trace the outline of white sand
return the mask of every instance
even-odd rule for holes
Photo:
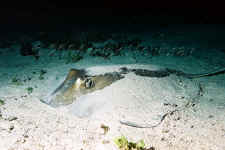
[[[44,97],[54,90],[64,79],[70,68],[86,68],[91,73],[96,74],[115,71],[120,67],[125,66],[132,68],[144,68],[152,70],[168,67],[192,73],[206,72],[210,69],[214,69],[219,67],[218,62],[224,62],[225,59],[224,54],[214,52],[213,55],[218,55],[217,60],[210,58],[209,54],[202,53],[200,58],[191,56],[185,57],[163,56],[157,56],[150,58],[143,59],[138,58],[138,63],[133,57],[113,57],[112,60],[105,60],[101,58],[89,57],[84,59],[77,63],[71,64],[65,64],[65,60],[46,56],[49,50],[45,49],[41,50],[42,54],[38,61],[31,57],[23,57],[18,55],[18,49],[14,48],[11,52],[1,49],[0,62],[0,99],[5,100],[5,105],[0,106],[2,118],[0,121],[0,150],[70,150],[74,149],[79,150],[118,150],[117,146],[114,144],[113,139],[124,134],[130,141],[136,141],[143,139],[147,147],[153,146],[158,150],[225,150],[225,74],[220,75],[191,80],[173,75],[163,78],[155,78],[141,77],[131,73],[127,74],[125,78],[112,84],[112,85],[101,90],[81,97],[74,103],[68,106],[57,108],[53,108],[39,101],[39,99]],[[169,105],[165,107],[164,103],[175,104],[184,109],[166,117],[162,124],[154,128],[140,129],[119,124],[119,120],[133,121],[141,124],[146,123],[154,124],[158,122],[163,114],[176,108]],[[23,82],[23,85],[16,85],[12,84],[12,80],[15,76],[23,80],[31,76],[31,80]],[[100,124],[103,124],[110,127],[109,132],[104,135]],[[44,80],[38,80],[41,68],[48,72],[44,75]],[[199,83],[203,89],[203,96],[198,97]],[[27,93],[26,87],[33,87],[34,91],[30,94]],[[195,105],[185,108],[187,103]],[[78,116],[87,116],[82,118]]]

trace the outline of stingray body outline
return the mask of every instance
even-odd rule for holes
[[[71,69],[68,74],[64,81],[51,93],[48,99],[51,99],[47,102],[45,101],[43,102],[53,107],[58,107],[62,105],[67,105],[71,104],[79,97],[86,94],[93,92],[97,90],[100,90],[110,85],[114,82],[123,78],[125,77],[117,72],[108,73],[97,75],[93,75],[95,76],[88,75],[86,71],[82,69],[81,70],[77,69]]]
[[[103,74],[97,75],[88,75],[87,71],[84,69],[70,69],[70,70],[67,76],[63,82],[51,93],[48,99],[51,99],[47,102],[42,100],[42,102],[43,102],[53,107],[59,107],[59,106],[72,104],[77,98],[81,96],[104,88],[119,80],[123,79],[125,74],[132,72],[139,76],[160,78],[167,77],[172,74],[174,74],[178,76],[180,76],[191,79],[196,78],[207,76],[217,75],[218,74],[225,73],[225,68],[218,69],[210,72],[198,74],[191,74],[185,73],[181,71],[176,70],[167,68],[159,70],[135,69],[131,69],[124,67],[123,67],[119,69],[119,72],[111,72]]]

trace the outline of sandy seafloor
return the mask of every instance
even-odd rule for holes
[[[192,47],[196,49],[191,55],[187,56],[159,55],[151,57],[147,55],[136,55],[128,53],[124,56],[114,56],[109,61],[102,58],[87,56],[79,62],[66,64],[64,59],[59,59],[57,55],[53,57],[48,56],[49,49],[42,49],[40,55],[40,59],[36,60],[31,56],[19,56],[19,50],[15,44],[9,50],[1,49],[0,60],[0,99],[5,101],[4,105],[0,106],[1,119],[0,120],[0,150],[82,150],[118,150],[113,141],[116,137],[123,135],[131,141],[137,141],[143,139],[147,147],[153,146],[158,150],[225,150],[225,74],[214,76],[195,79],[187,79],[173,75],[163,78],[155,78],[141,77],[131,73],[127,74],[124,79],[118,81],[103,89],[82,97],[69,106],[57,108],[53,108],[41,102],[40,99],[51,93],[65,78],[70,68],[85,68],[91,73],[98,74],[115,71],[124,66],[131,68],[143,68],[151,70],[155,70],[166,67],[184,71],[188,73],[198,73],[205,72],[219,68],[225,67],[225,53],[218,48],[218,44],[216,38],[212,40],[204,40],[213,37],[221,31],[214,32],[207,29],[199,28],[195,30],[184,30],[178,37],[170,35],[172,37],[159,41],[151,39],[148,32],[142,32],[136,35],[146,40],[146,43],[156,45],[158,44],[169,49],[173,47],[172,43],[176,43],[183,42],[183,47]],[[162,124],[154,128],[149,128],[143,129],[125,126],[119,123],[119,120],[133,121],[141,124],[146,123],[152,124],[157,123],[162,115],[169,111],[176,109],[176,106],[184,109],[166,117]],[[11,82],[14,77],[25,80],[22,85],[16,85]],[[43,80],[39,79],[40,70],[47,70]],[[103,134],[102,123],[111,129],[105,134]],[[26,88],[33,87],[33,92],[29,95]],[[202,90],[199,97],[199,86],[201,86]],[[88,116],[81,118],[79,116]],[[194,43],[190,43],[191,39]]]

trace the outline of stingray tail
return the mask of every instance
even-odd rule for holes
[[[165,69],[171,74],[176,74],[178,76],[182,76],[190,79],[203,77],[208,76],[212,76],[225,73],[225,68],[217,69],[209,72],[197,74],[191,74],[185,73],[181,71],[179,71],[172,69],[167,69],[169,68]]]
[[[223,69],[219,69],[205,73],[195,74],[184,74],[185,77],[190,78],[190,79],[203,77],[208,76],[212,76],[225,73],[225,68],[221,68]]]

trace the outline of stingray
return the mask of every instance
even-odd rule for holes
[[[225,73],[225,68],[223,68],[208,72],[205,73],[195,74],[184,73],[184,72],[178,70],[165,68],[165,69],[158,70],[136,69],[131,69],[123,67],[117,72],[111,72],[103,74],[97,75],[89,75],[85,69],[71,69],[68,74],[64,81],[50,94],[47,99],[41,101],[53,107],[65,106],[73,103],[78,98],[83,95],[94,92],[95,91],[100,90],[108,86],[109,86],[115,82],[124,78],[126,74],[132,72],[138,76],[148,77],[155,78],[160,78],[167,77],[172,74],[186,78],[191,79],[203,77],[208,76],[212,76]],[[139,128],[153,128],[159,126],[164,120],[167,116],[172,114],[177,111],[183,110],[183,108],[179,109],[176,109],[168,112],[163,115],[158,123],[154,124],[140,124],[132,121],[120,120],[118,121],[123,125]]]
[[[97,75],[88,75],[87,71],[84,69],[71,69],[68,74],[64,81],[48,96],[47,100],[43,100],[41,101],[53,107],[57,107],[71,104],[79,97],[86,94],[91,93],[95,91],[100,90],[110,85],[115,82],[124,78],[126,74],[132,72],[139,76],[161,78],[166,77],[172,74],[174,74],[178,76],[180,76],[191,79],[196,78],[207,76],[217,75],[218,74],[225,73],[225,68],[215,70],[210,72],[198,74],[191,74],[185,73],[181,71],[165,68],[167,69],[158,70],[136,69],[131,69],[124,67],[123,67],[117,72],[111,72],[103,74]]]
[[[114,82],[123,78],[125,77],[123,76],[117,72],[107,73],[99,75],[93,75],[95,76],[88,75],[86,71],[82,69],[81,70],[77,69],[71,69],[68,74],[64,81],[59,85],[59,87],[54,90],[47,99],[48,100],[43,100],[41,101],[47,104],[48,104],[53,107],[57,107],[59,106],[72,104],[77,98],[81,96],[95,91],[100,90],[107,86],[111,85]]]

